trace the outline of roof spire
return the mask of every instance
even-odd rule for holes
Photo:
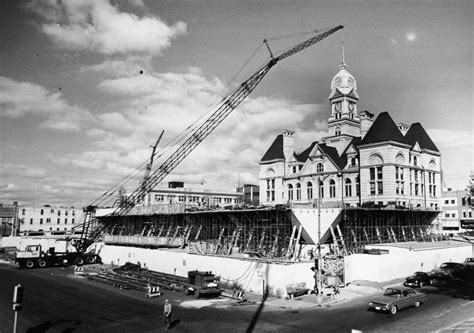
[[[342,62],[340,66],[341,69],[347,69],[347,66],[345,62],[345,55],[344,42],[344,38],[343,36],[342,43]]]

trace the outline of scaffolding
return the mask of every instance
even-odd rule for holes
[[[260,257],[293,260],[300,260],[303,247],[307,244],[314,244],[305,239],[301,226],[297,227],[292,221],[293,215],[291,209],[285,208],[266,208],[268,209],[224,210],[186,212],[169,214],[110,216],[98,218],[109,236],[136,236],[144,238],[161,238],[160,242],[153,242],[165,247],[167,243],[162,239],[170,238],[169,245],[178,244],[171,239],[182,239],[190,251],[198,254],[229,255],[239,253],[254,253]],[[442,237],[430,231],[431,223],[440,212],[431,210],[388,209],[368,208],[344,208],[328,230],[323,232],[320,244],[328,244],[332,254],[343,256],[363,251],[365,245],[414,241],[435,241]],[[152,242],[148,240],[140,245],[138,241],[136,246],[151,246]]]

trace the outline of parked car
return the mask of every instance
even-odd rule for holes
[[[424,272],[415,272],[414,274],[406,278],[405,283],[404,281],[404,286],[411,287],[417,287],[422,288],[423,286],[430,285],[431,283],[431,279],[428,273]]]
[[[430,275],[436,277],[456,278],[457,277],[461,274],[464,268],[464,265],[460,263],[452,262],[445,262],[440,265],[438,269],[433,269]]]
[[[465,259],[464,264],[467,266],[474,266],[474,257],[469,257]]]
[[[427,300],[425,294],[417,292],[414,289],[400,286],[401,287],[391,287],[386,289],[383,295],[375,298],[369,302],[369,308],[378,311],[385,311],[390,312],[393,316],[400,310],[411,306],[418,307]]]

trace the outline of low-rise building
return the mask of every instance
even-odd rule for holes
[[[244,194],[239,192],[221,191],[209,189],[205,189],[185,188],[183,182],[169,182],[167,187],[159,187],[154,189],[147,194],[145,198],[145,206],[166,205],[184,204],[186,207],[193,208],[216,208],[220,207],[242,205]]]
[[[84,217],[82,208],[55,206],[49,205],[39,206],[19,205],[18,208],[19,232],[20,235],[24,235],[34,233],[54,234],[57,233],[72,233],[75,226],[82,224],[84,221]]]
[[[473,220],[474,216],[473,208],[469,203],[468,197],[465,190],[452,190],[449,188],[442,191],[441,206],[441,212],[438,219],[439,221],[439,228],[441,232],[456,233],[465,231],[461,224],[462,221]]]

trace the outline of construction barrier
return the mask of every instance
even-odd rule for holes
[[[160,296],[162,295],[160,291],[160,287],[158,286],[154,286],[148,285],[147,287],[146,296],[150,298]]]
[[[83,275],[84,273],[84,267],[80,266],[74,266],[74,275]]]

